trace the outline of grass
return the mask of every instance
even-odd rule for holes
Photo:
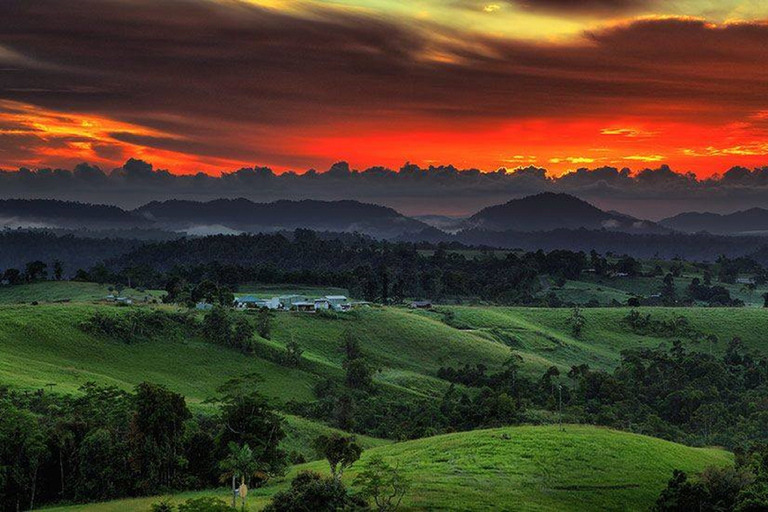
[[[613,299],[625,305],[629,298],[637,296],[649,296],[659,293],[662,286],[663,275],[654,277],[619,277],[615,278],[585,275],[580,280],[568,280],[563,287],[551,287],[542,291],[542,295],[551,291],[565,302],[577,304],[586,304],[591,301],[596,301],[602,306],[611,306]],[[722,283],[713,278],[712,285],[722,286],[730,292],[732,298],[742,300],[747,307],[762,307],[764,303],[763,296],[768,290],[768,285],[758,286],[751,290],[743,284],[734,284]],[[693,278],[698,278],[703,282],[703,275],[692,271],[684,273],[679,277],[675,278],[674,283],[676,292],[679,297],[686,297],[687,289]]]
[[[313,399],[312,388],[319,380],[342,375],[339,341],[346,329],[355,333],[368,360],[372,363],[383,392],[403,396],[440,397],[448,383],[435,377],[439,367],[481,363],[494,372],[513,350],[524,358],[524,372],[536,377],[552,364],[564,370],[581,363],[608,370],[616,366],[624,349],[670,344],[673,338],[636,335],[622,322],[629,308],[583,309],[586,322],[582,335],[575,339],[568,323],[569,309],[451,306],[429,312],[389,307],[357,310],[347,314],[320,315],[285,313],[275,314],[271,339],[254,338],[258,343],[275,349],[295,340],[305,350],[303,369],[287,368],[260,357],[248,356],[201,341],[193,333],[128,344],[85,333],[78,325],[97,310],[120,315],[132,309],[91,302],[105,291],[90,283],[43,283],[0,292],[0,383],[32,390],[54,383],[53,392],[73,393],[88,380],[130,389],[143,380],[161,383],[184,395],[192,408],[210,410],[203,403],[226,379],[255,371],[266,377],[261,390],[278,402]],[[731,463],[732,455],[719,450],[690,448],[647,437],[582,426],[567,426],[564,433],[553,427],[517,427],[447,435],[396,444],[361,436],[366,458],[375,453],[401,465],[415,483],[404,504],[410,510],[647,510],[675,467],[696,473],[708,465]],[[683,315],[700,331],[717,335],[721,342],[712,347],[685,341],[688,349],[723,351],[729,339],[738,335],[748,348],[765,351],[768,311],[756,308],[640,308],[658,320]],[[286,415],[288,436],[283,447],[312,459],[311,440],[332,428],[301,417]],[[68,511],[145,511],[158,497],[62,508]],[[252,510],[259,510],[274,492],[288,484],[286,479],[252,491]],[[203,494],[229,498],[227,489],[174,495],[176,501]],[[46,298],[38,307],[27,304],[35,291]],[[316,462],[294,468],[326,471],[325,464]],[[62,296],[73,298],[71,303],[50,304]],[[453,311],[453,320],[447,323],[446,311]],[[604,289],[600,293],[612,294],[620,292]],[[354,469],[346,477],[351,485]]]
[[[640,335],[633,332],[623,323],[623,319],[629,312],[630,308],[591,308],[581,310],[587,322],[580,338],[574,338],[567,320],[572,310],[567,309],[483,307],[458,307],[444,308],[454,311],[456,322],[467,327],[469,333],[488,336],[505,341],[524,359],[529,373],[539,374],[549,366],[555,366],[567,370],[571,365],[587,363],[594,368],[611,370],[619,363],[622,350],[643,347],[654,348],[665,343],[668,347],[674,339]],[[753,308],[637,308],[643,313],[658,319],[668,319],[677,316],[685,316],[694,327],[704,333],[716,335],[720,341],[713,348],[707,344],[684,341],[688,350],[710,351],[722,354],[731,338],[740,337],[748,349],[763,351],[768,350],[768,345],[763,334],[768,328],[768,310]],[[441,317],[439,313],[424,313],[435,318]]]
[[[399,466],[413,483],[403,503],[403,510],[484,511],[501,510],[566,512],[588,510],[647,510],[670,478],[673,468],[696,474],[708,466],[733,464],[733,454],[717,449],[692,448],[653,438],[588,426],[566,425],[562,431],[557,427],[513,427],[445,435],[384,446],[365,451],[362,460],[345,473],[345,482],[355,491],[352,481],[364,461],[376,454]],[[259,510],[276,491],[285,487],[289,478],[299,470],[310,469],[327,473],[327,465],[321,461],[295,467],[285,480],[274,482],[264,488],[251,490],[251,510]],[[61,512],[145,511],[156,498],[142,499],[55,509]],[[214,495],[226,499],[230,496],[226,490],[201,492],[194,495]],[[193,494],[185,494],[173,497],[177,501]]]
[[[248,356],[195,339],[166,339],[130,344],[97,337],[83,332],[77,325],[97,310],[121,313],[128,309],[104,305],[59,304],[34,306],[0,306],[0,383],[23,389],[38,389],[54,383],[53,393],[77,393],[80,386],[89,381],[104,385],[112,385],[128,390],[143,381],[160,383],[185,396],[190,408],[208,411],[212,407],[201,402],[216,395],[216,389],[228,379],[256,371],[266,378],[261,388],[266,395],[281,401],[312,399],[312,387],[321,377],[304,371],[286,368],[265,360]],[[327,426],[301,418],[288,416],[285,449],[303,454],[307,459],[315,456],[309,444],[319,433],[331,430]],[[378,440],[368,439],[365,444],[375,445]]]
[[[11,304],[30,303],[34,301],[41,303],[62,302],[90,302],[102,300],[108,295],[116,292],[109,292],[110,285],[87,282],[53,281],[10,286],[0,286],[0,304]],[[127,288],[121,291],[121,296],[128,297],[138,301],[160,299],[166,292],[158,290],[151,290],[139,291],[132,288]]]

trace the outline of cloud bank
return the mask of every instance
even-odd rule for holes
[[[643,218],[656,219],[686,210],[715,211],[730,211],[756,206],[768,206],[768,167],[752,169],[737,167],[713,178],[699,179],[692,173],[678,173],[666,166],[645,169],[634,173],[627,168],[605,167],[591,169],[583,168],[560,177],[551,177],[545,169],[533,166],[489,172],[445,166],[421,167],[408,163],[396,171],[382,166],[355,171],[345,162],[336,163],[325,172],[287,173],[277,174],[267,167],[250,167],[223,173],[217,177],[201,173],[194,175],[177,175],[142,161],[132,159],[108,173],[96,166],[81,164],[71,169],[26,169],[0,172],[0,198],[54,198],[135,207],[150,201],[177,198],[200,200],[243,197],[257,201],[270,201],[280,199],[354,199],[393,207],[409,215],[439,214],[466,215],[483,207],[543,191],[566,192],[588,200],[604,208],[616,210]]]

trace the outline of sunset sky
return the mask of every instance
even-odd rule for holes
[[[736,166],[768,166],[768,6],[763,0],[486,0],[252,0],[4,0],[0,5],[0,169],[71,167],[83,161],[110,170],[134,156],[175,173],[218,173],[255,165],[272,167],[276,171],[326,170],[334,161],[347,160],[354,169],[382,166],[398,169],[406,160],[423,166],[445,164],[485,170],[537,166],[557,175],[582,167],[655,168],[663,164],[704,178]]]

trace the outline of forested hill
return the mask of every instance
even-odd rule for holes
[[[130,226],[139,227],[148,224],[142,218],[115,206],[46,199],[7,199],[0,201],[0,221],[14,220],[21,226],[28,225],[58,227],[75,227]]]
[[[763,236],[731,236],[702,233],[691,234],[674,232],[666,234],[650,233],[629,233],[617,231],[580,229],[556,229],[548,231],[523,232],[519,231],[492,231],[481,229],[464,230],[454,234],[447,234],[435,229],[430,229],[417,233],[400,236],[399,240],[415,242],[452,243],[468,246],[485,246],[505,249],[538,250],[550,251],[555,250],[588,251],[595,250],[600,253],[628,254],[637,258],[682,258],[693,261],[715,261],[719,256],[736,257],[748,255],[768,244],[768,239]]]
[[[161,202],[152,202],[135,210],[136,214],[173,229],[183,229],[201,225],[222,225],[236,230],[252,232],[302,228],[348,232],[356,231],[384,238],[388,238],[402,233],[423,230],[427,225],[414,219],[406,217],[391,208],[349,200],[335,201],[302,200],[298,201],[281,200],[269,203],[258,203],[242,199],[220,199],[207,202],[172,200]]]
[[[541,193],[483,209],[469,218],[465,224],[469,228],[477,228],[495,231],[505,231],[509,230],[521,232],[544,231],[556,229],[604,229],[614,231],[624,231],[632,233],[663,233],[671,231],[654,223],[618,213],[604,211],[583,200],[567,194]]]
[[[65,276],[71,276],[80,268],[86,269],[100,262],[129,252],[142,245],[144,241],[134,238],[102,238],[78,237],[70,234],[61,236],[45,231],[0,230],[0,270],[11,268],[23,268],[29,261],[42,261],[49,264],[55,261],[59,261],[63,264]]]

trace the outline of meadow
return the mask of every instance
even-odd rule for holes
[[[371,456],[376,455],[399,465],[413,483],[403,502],[402,510],[492,511],[498,510],[571,512],[587,510],[645,511],[667,482],[674,468],[696,473],[709,466],[725,466],[733,463],[733,456],[726,451],[708,448],[692,448],[649,437],[588,426],[566,425],[561,429],[556,426],[536,427],[532,426],[512,427],[443,435],[365,450],[360,461],[345,473],[344,480],[355,492],[354,479],[359,469]],[[143,512],[162,497],[155,497],[49,509],[58,512]],[[284,489],[289,479],[299,471],[307,469],[328,473],[327,465],[323,460],[294,467],[285,478],[276,480],[249,493],[250,510],[259,510],[277,490]],[[229,500],[228,489],[197,493],[174,495],[171,500],[178,502],[193,496],[209,495]]]
[[[164,305],[138,305],[123,307],[95,301],[106,288],[90,283],[43,283],[0,290],[0,383],[14,388],[71,394],[88,381],[129,390],[144,380],[162,384],[183,395],[193,411],[211,412],[211,406],[205,403],[227,379],[255,371],[265,377],[260,389],[283,411],[288,435],[282,446],[311,460],[317,457],[311,442],[320,434],[335,431],[323,423],[286,413],[285,402],[314,400],[313,387],[323,380],[343,376],[340,341],[345,332],[352,332],[358,339],[382,393],[402,397],[441,397],[450,384],[436,377],[439,367],[481,364],[495,372],[513,351],[523,358],[523,373],[536,379],[551,365],[564,371],[579,363],[610,371],[619,363],[622,350],[640,347],[670,346],[675,337],[637,335],[624,320],[630,308],[584,308],[584,331],[576,338],[569,323],[570,309],[507,307],[441,306],[429,311],[392,307],[369,307],[342,314],[277,313],[273,316],[271,338],[253,338],[262,349],[250,356],[203,341],[195,332],[180,331],[131,344],[87,332],[80,325],[96,312],[122,316],[141,307],[181,312],[180,308]],[[696,473],[708,465],[732,464],[732,455],[722,450],[691,448],[657,439],[593,427],[568,425],[562,432],[555,426],[526,426],[451,434],[398,443],[358,435],[358,439],[366,449],[363,460],[375,453],[400,464],[415,483],[404,504],[408,510],[646,510],[676,467]],[[757,308],[639,308],[640,312],[660,320],[684,316],[697,331],[716,335],[720,342],[713,344],[685,340],[686,349],[722,354],[730,338],[739,337],[747,348],[764,351],[768,326],[768,310]],[[147,510],[156,497],[54,509],[72,512]],[[251,510],[257,510],[299,470],[308,468],[327,472],[325,462],[313,462],[293,468],[287,477],[252,492]],[[289,368],[263,355],[280,351],[292,340],[304,350],[301,367]],[[201,494],[228,497],[228,490],[213,490]],[[181,493],[172,499],[181,500],[201,493]],[[202,319],[203,312],[193,311],[188,314]],[[345,477],[351,485],[355,468]],[[72,299],[58,304],[56,297]]]

